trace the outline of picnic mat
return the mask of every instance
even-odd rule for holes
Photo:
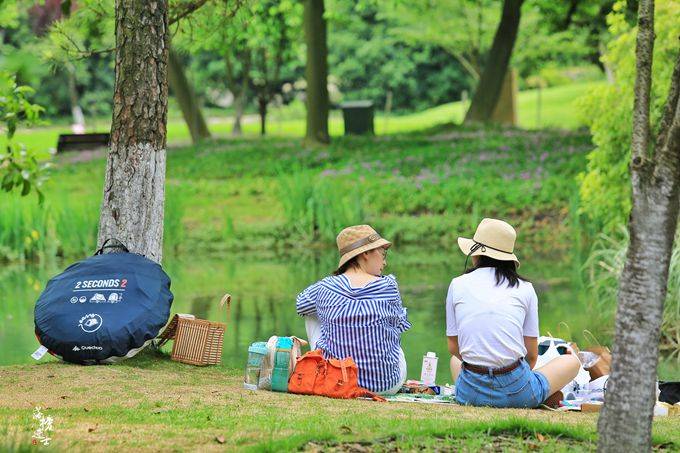
[[[455,400],[455,396],[449,395],[437,395],[421,394],[400,393],[390,396],[383,396],[389,402],[405,402],[414,403],[437,404],[458,404]]]

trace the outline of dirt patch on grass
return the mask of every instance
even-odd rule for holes
[[[493,435],[488,435],[453,437],[434,437],[423,439],[411,439],[391,437],[386,439],[378,439],[374,441],[356,442],[309,442],[299,450],[310,453],[328,452],[333,453],[392,452],[422,451],[447,452],[469,452],[526,451],[565,451],[573,450],[583,452],[596,451],[596,443],[592,442],[568,438],[563,436],[529,435],[518,433],[501,433]]]

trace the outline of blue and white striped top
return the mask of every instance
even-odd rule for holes
[[[321,326],[321,334],[316,346],[326,355],[337,358],[352,357],[359,368],[359,385],[373,391],[380,392],[395,386],[400,379],[399,360],[401,333],[411,328],[406,310],[403,306],[396,280],[393,275],[383,276],[361,288],[352,287],[348,278],[344,275],[326,277],[310,286],[298,295],[296,307],[298,315],[316,314],[319,318]]]

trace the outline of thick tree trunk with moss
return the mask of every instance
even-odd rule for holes
[[[328,121],[329,99],[327,84],[328,67],[327,62],[327,39],[326,22],[324,17],[324,0],[305,0],[304,7],[304,28],[307,51],[306,71],[305,73],[307,85],[306,92],[306,141],[318,143],[329,143]]]
[[[630,243],[619,287],[616,328],[611,375],[607,387],[606,403],[599,421],[599,452],[638,452],[651,450],[651,432],[660,334],[669,268],[680,205],[680,58],[679,53],[674,69],[669,92],[655,145],[651,144],[650,109],[650,95],[654,34],[654,6],[652,0],[641,0],[639,4],[634,114],[631,153],[632,209],[629,221]]]
[[[185,74],[183,66],[179,56],[174,50],[170,49],[169,55],[168,76],[169,86],[179,105],[188,128],[194,144],[204,139],[210,138],[210,133],[199,105],[194,91]]]
[[[116,37],[115,77],[110,149],[108,155],[99,227],[98,245],[110,238],[118,239],[133,252],[142,254],[159,263],[162,256],[162,249],[166,152],[167,102],[168,89],[167,72],[169,42],[168,31],[168,0],[117,0],[115,5]]]
[[[486,63],[465,118],[465,123],[476,122],[489,122],[498,101],[504,78],[506,74],[518,32],[520,22],[521,8],[524,0],[504,0],[501,19],[494,38]]]

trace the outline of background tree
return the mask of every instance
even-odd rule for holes
[[[279,94],[284,81],[293,81],[297,78],[302,61],[298,60],[302,9],[300,3],[287,0],[278,2],[259,2],[246,5],[224,1],[211,2],[192,16],[180,30],[177,41],[178,45],[194,54],[206,52],[219,59],[219,63],[210,67],[218,70],[208,77],[218,93],[225,84],[234,99],[235,121],[234,130],[239,134],[242,115],[250,94],[254,96],[260,116],[260,129],[263,136],[266,130],[266,118],[270,102]]]
[[[358,2],[346,0],[335,0],[326,2],[329,32],[328,36],[329,86],[331,90],[329,94],[334,103],[343,100],[371,99],[379,107],[386,106],[389,93],[393,109],[400,111],[426,108],[459,99],[463,90],[469,91],[473,85],[473,79],[454,58],[439,45],[410,38],[407,27],[397,19],[405,16],[392,17],[383,11],[391,2],[381,2],[379,6],[368,2]],[[424,17],[421,25],[431,24],[430,17]]]
[[[475,82],[479,80],[484,64],[484,57],[488,50],[491,42],[500,11],[497,1],[490,0],[418,0],[410,2],[383,2],[380,7],[380,15],[392,22],[391,33],[406,43],[413,45],[435,45],[443,49],[452,56]]]
[[[286,1],[278,2],[262,2],[252,5],[253,19],[249,25],[248,45],[252,50],[252,83],[260,117],[260,131],[262,136],[266,134],[266,118],[269,104],[281,90],[283,83],[291,80],[290,74],[284,74],[285,70],[289,69],[289,64],[296,54],[298,47],[302,14],[301,6],[298,2]]]
[[[167,94],[167,69],[169,45],[167,1],[141,2],[133,0],[117,0],[115,15],[116,32],[115,77],[110,149],[107,160],[103,198],[100,217],[98,240],[99,245],[109,238],[115,238],[124,244],[133,252],[142,254],[159,263],[162,257],[164,193],[166,158]]]
[[[194,63],[192,70],[203,80],[201,85],[210,87],[215,93],[223,93],[225,88],[231,93],[234,119],[232,134],[239,137],[242,133],[241,123],[249,98],[249,90],[251,83],[250,71],[252,56],[247,37],[248,24],[252,18],[252,12],[246,7],[242,7],[237,1],[236,5],[227,0],[222,0],[208,4],[192,16],[175,39],[178,46],[187,51]]]
[[[524,0],[504,0],[501,16],[485,66],[473,95],[471,103],[465,117],[465,122],[486,122],[490,120],[497,103],[501,89],[508,67],[520,25],[521,9]]]
[[[174,49],[170,49],[169,56],[168,79],[170,88],[181,109],[184,118],[189,130],[193,143],[197,143],[204,139],[210,138],[210,133],[200,107],[199,103],[192,86],[186,76],[181,58]]]
[[[329,142],[328,124],[329,98],[327,83],[328,69],[327,33],[326,20],[324,16],[324,0],[305,0],[304,7],[304,27],[306,47],[306,83],[306,140],[310,142],[325,143]]]
[[[641,0],[639,4],[636,56],[635,100],[633,110],[633,127],[631,145],[632,207],[629,222],[630,241],[626,261],[620,281],[611,377],[608,382],[607,402],[599,421],[599,450],[605,452],[634,451],[651,451],[651,434],[660,330],[667,287],[669,267],[680,206],[680,54],[676,49],[675,63],[658,131],[654,132],[651,126],[650,109],[654,39],[654,0]]]

